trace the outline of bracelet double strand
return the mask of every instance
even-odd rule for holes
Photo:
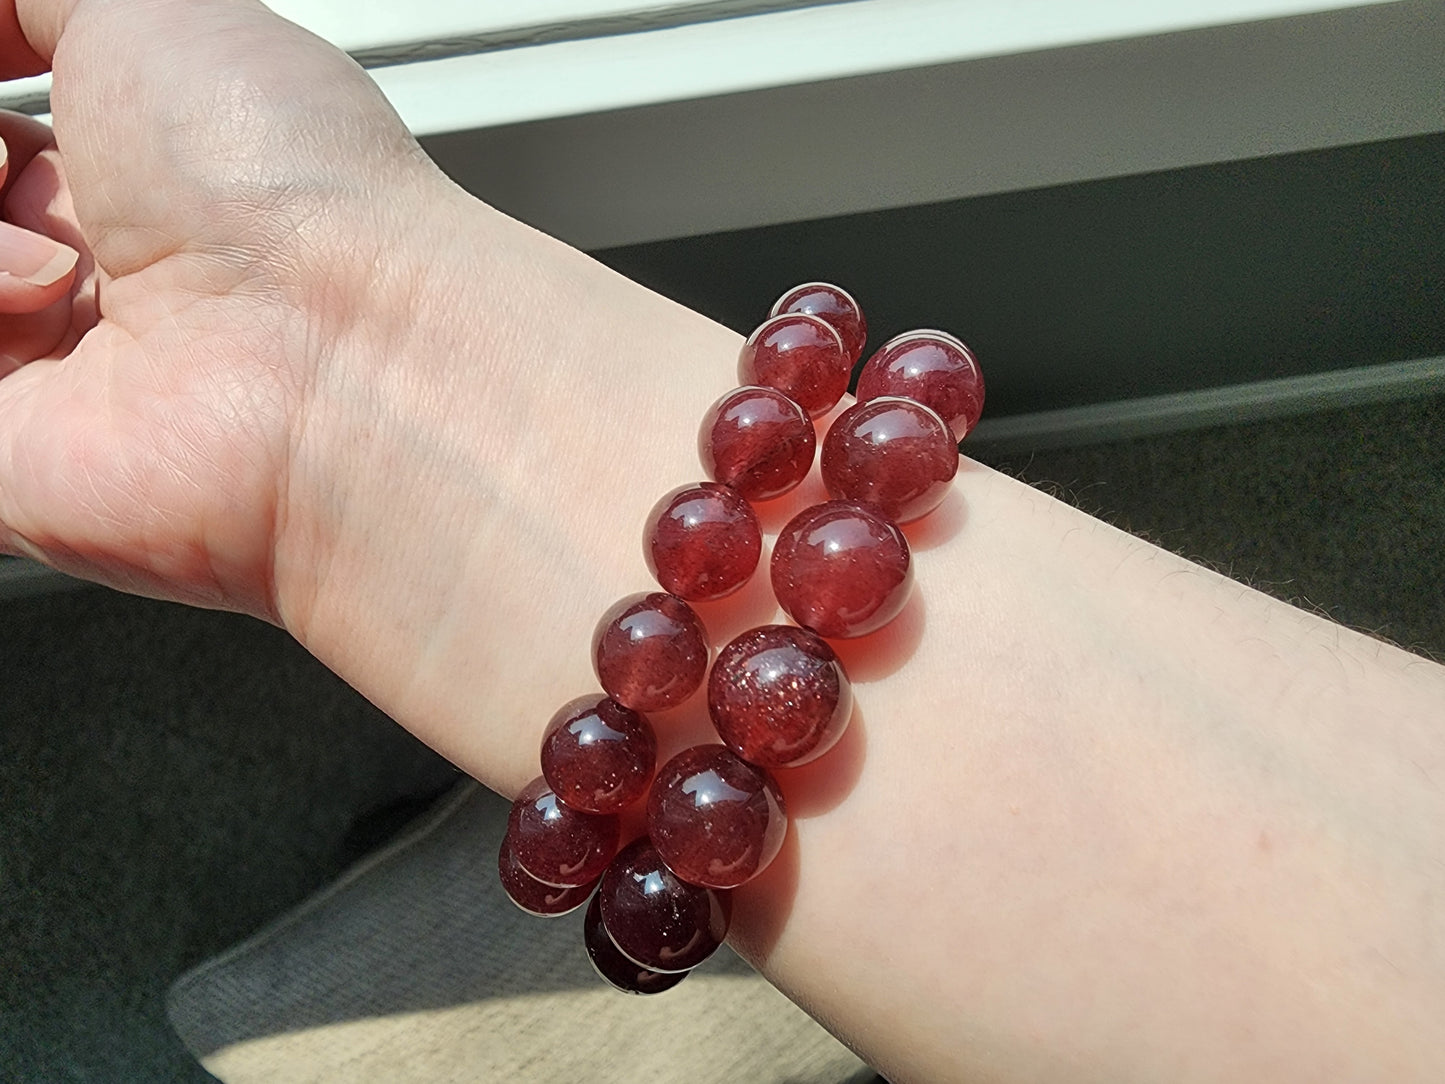
[[[592,638],[592,658],[602,692],[571,699],[547,723],[541,743],[541,773],[514,801],[497,863],[508,896],[528,913],[551,917],[585,906],[584,947],[601,978],[628,993],[657,993],[675,986],[723,943],[731,917],[730,891],[765,870],[781,850],[789,826],[785,798],[774,772],[810,763],[834,748],[848,726],[854,700],[848,676],[828,640],[868,636],[898,617],[914,588],[910,549],[899,525],[925,516],[944,500],[958,467],[958,444],[977,423],[985,400],[982,375],[971,349],[951,334],[923,329],[894,336],[872,355],[859,373],[856,402],[835,417],[819,447],[814,423],[841,402],[868,335],[863,313],[849,293],[828,283],[808,283],[786,292],[745,342],[738,360],[739,386],[719,399],[703,417],[697,445],[707,479],[664,494],[645,522],[643,555],[661,590],[625,596],[603,613]],[[767,624],[736,635],[712,660],[707,632],[692,604],[724,598],[748,583],[761,561],[764,537],[753,505],[781,497],[803,482],[817,457],[828,500],[805,509],[785,524],[772,547],[769,569],[775,599],[794,624]],[[691,746],[656,768],[658,742],[648,715],[682,704],[706,682],[708,713],[720,742]],[[646,832],[623,845],[621,813],[645,801]]]

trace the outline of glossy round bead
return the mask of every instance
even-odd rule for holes
[[[773,387],[800,405],[812,417],[819,417],[833,408],[847,390],[853,363],[838,332],[821,318],[803,313],[786,313],[768,318],[748,337],[739,354],[738,375],[740,384]]]
[[[835,745],[850,722],[853,699],[850,682],[835,652],[821,637],[805,629],[783,625],[768,625],[742,633],[721,650],[710,674],[708,690],[709,711],[714,725],[725,744],[747,762],[774,768],[795,767],[816,759]]]
[[[652,843],[644,836],[623,849],[604,873],[598,892],[601,921],[611,941],[628,959],[651,970],[671,973],[692,969],[710,956],[725,938],[732,915],[728,893],[683,882],[669,869]]]
[[[555,887],[537,880],[525,871],[517,860],[508,837],[504,836],[499,852],[498,865],[501,883],[509,898],[522,910],[540,917],[554,917],[571,912],[587,901],[597,883],[596,879],[578,887]]]
[[[608,866],[617,851],[620,837],[620,822],[616,816],[601,816],[573,810],[561,803],[542,777],[525,787],[513,804],[508,820],[507,841],[518,863],[525,872],[545,884],[560,887],[578,887],[594,882]]]
[[[813,282],[794,287],[777,300],[771,310],[770,315],[795,312],[815,315],[832,325],[842,338],[850,365],[856,362],[861,355],[867,338],[867,325],[861,309],[851,295],[839,287],[827,283]]]
[[[884,396],[900,396],[920,402],[934,410],[950,428],[957,442],[962,440],[977,424],[983,409],[985,390],[981,369],[971,350],[955,337],[939,331],[916,331],[897,336],[886,343],[868,360],[859,376],[857,398],[861,402]]]
[[[699,434],[699,455],[706,474],[715,481],[730,486],[750,501],[764,501],[783,495],[797,486],[809,474],[816,447],[816,433],[809,417],[801,407],[773,388],[741,387],[720,398],[706,413]]]
[[[783,528],[774,547],[770,574],[777,601],[793,620],[825,637],[846,638],[861,636],[883,627],[903,609],[913,585],[909,547],[899,528],[870,508],[847,501],[828,501],[804,510]]]
[[[584,917],[583,938],[588,957],[599,976],[613,987],[626,993],[643,995],[659,993],[671,989],[688,976],[689,971],[670,973],[657,972],[640,966],[625,957],[612,942],[601,921],[600,897],[594,895]]]
[[[959,454],[950,429],[934,411],[911,399],[885,397],[855,404],[836,419],[825,438],[821,458],[822,481],[833,498],[851,500],[874,507],[895,523],[909,522],[929,513],[943,500],[958,469]]]
[[[644,555],[649,568],[665,591],[689,601],[707,601],[722,598],[740,588],[754,573],[761,555],[762,537],[758,520],[750,505],[736,490],[713,481],[678,488],[662,498],[649,514],[644,533]]]
[[[647,808],[648,835],[670,869],[685,882],[724,890],[742,885],[767,867],[780,851],[788,825],[782,793],[768,771],[748,763],[722,745],[698,745],[680,752],[660,769],[649,796]]]
[[[658,711],[678,705],[698,688],[705,674],[709,651],[703,624],[686,602],[669,594],[657,592],[624,597],[606,611],[595,629],[592,646],[595,671],[604,690],[617,702],[636,711]]]
[[[644,717],[605,696],[595,694],[571,700],[553,716],[544,732],[540,762],[545,781],[564,804],[575,810],[597,814],[616,814],[646,794],[656,762],[656,740],[652,727]]]

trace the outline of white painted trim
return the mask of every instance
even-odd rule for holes
[[[414,132],[425,135],[910,68],[1338,10],[1397,3],[1401,0],[983,0],[825,0],[794,10],[723,19],[711,17],[708,10],[752,7],[741,0],[683,3],[665,0],[416,0],[403,6],[377,0],[272,0],[274,9],[356,54],[399,45],[472,38],[478,41],[477,53],[378,69],[375,77]],[[49,95],[49,75],[10,82],[0,92],[0,107],[39,112],[34,103]],[[567,26],[581,39],[488,52],[486,38],[530,28],[540,37]],[[638,33],[615,33],[619,19],[645,20],[677,12],[694,12],[697,23]],[[598,25],[601,37],[588,32],[590,22]]]
[[[999,193],[1417,135],[1445,129],[1445,2],[1425,0],[980,59],[460,133],[433,139],[428,146],[454,178],[489,203],[575,246],[592,249],[961,199]],[[567,49],[642,48],[660,35],[633,35],[627,43],[575,42]],[[512,63],[521,53],[478,59]],[[527,92],[525,80],[513,83],[511,93]],[[640,52],[631,66],[647,67]]]
[[[1385,3],[1379,0],[1364,4],[1302,0],[1016,0],[861,0],[631,34],[579,40],[377,69],[373,76],[414,132],[425,135],[835,79],[858,75],[1039,51]]]
[[[708,7],[693,0],[457,0],[409,0],[403,4],[389,0],[268,0],[269,8],[350,52],[366,52],[406,43],[442,41],[504,35],[531,28],[629,20],[643,21],[676,12]]]

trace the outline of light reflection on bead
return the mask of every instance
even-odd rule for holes
[[[647,718],[602,695],[595,694],[574,699],[564,706],[551,718],[542,738],[541,762],[544,779],[561,800],[572,809],[595,814],[616,814],[645,795],[656,761],[656,739]]]
[[[715,481],[730,486],[750,501],[768,501],[791,491],[808,475],[816,450],[816,432],[805,410],[777,390],[761,387],[741,387],[717,400],[705,415],[699,431],[698,450],[705,473]]]
[[[831,749],[845,732],[851,717],[853,697],[845,670],[831,647],[819,636],[805,629],[784,625],[767,625],[742,633],[721,650],[709,676],[708,701],[710,716],[724,743],[746,761],[768,767],[795,767],[810,762]]]
[[[822,416],[835,406],[847,390],[853,362],[838,331],[824,319],[804,313],[785,313],[771,317],[755,329],[741,348],[738,365],[739,382],[744,385],[757,385],[775,388],[800,405],[813,419]]]
[[[677,706],[698,688],[705,675],[709,651],[703,625],[693,610],[683,600],[668,594],[656,592],[626,596],[613,605],[600,619],[593,637],[593,665],[603,689],[617,702],[636,711],[655,711]]]
[[[594,969],[601,978],[615,988],[625,993],[645,995],[663,992],[673,987],[686,978],[690,971],[663,973],[645,968],[626,958],[611,940],[602,924],[599,896],[593,896],[584,919],[583,929],[584,945]]]
[[[707,959],[725,939],[731,915],[729,893],[682,882],[665,864],[657,850],[645,836],[626,846],[607,869],[598,888],[600,913],[607,933],[619,950],[633,962],[649,969],[668,973],[689,970]]]
[[[527,913],[540,917],[555,917],[571,912],[587,901],[597,883],[597,879],[576,887],[555,887],[539,881],[526,872],[517,860],[508,837],[504,836],[499,852],[498,861],[499,876],[504,889],[514,904]]]
[[[894,337],[877,350],[862,368],[857,385],[857,398],[861,403],[883,396],[897,396],[915,400],[935,411],[951,429],[956,443],[963,440],[978,422],[984,406],[985,388],[981,369],[972,351],[954,336],[938,331],[913,331]]]
[[[793,620],[827,638],[861,637],[882,627],[903,611],[913,584],[910,549],[899,528],[873,510],[850,501],[828,501],[806,509],[784,526],[775,545],[771,562],[771,579],[777,601]]]
[[[821,476],[830,496],[870,505],[895,523],[911,522],[931,512],[946,496],[959,464],[958,450],[949,427],[934,411],[914,400],[896,397],[879,397],[855,404],[834,421],[825,439],[821,459]]]
[[[767,868],[781,848],[788,824],[782,794],[774,778],[765,769],[747,763],[722,745],[700,745],[680,752],[659,770],[648,800],[648,834],[665,862],[685,882],[716,888],[735,888]]]
[[[754,510],[736,490],[715,482],[705,482],[672,490],[655,505],[644,528],[644,555],[647,565],[665,591],[689,601],[711,601],[725,597],[739,589],[755,572],[761,553],[761,530]]]
[[[573,810],[563,804],[540,776],[523,789],[514,802],[508,819],[507,840],[521,868],[538,881],[558,887],[576,887],[596,881],[616,853],[620,837],[620,822],[615,815],[601,816]]]
[[[867,339],[867,324],[861,309],[856,300],[843,288],[827,283],[813,282],[796,286],[780,297],[771,308],[770,315],[798,312],[814,315],[830,323],[841,336],[848,354],[849,364],[855,363],[861,355]]]

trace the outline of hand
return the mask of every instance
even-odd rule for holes
[[[12,15],[0,0],[0,76],[25,75],[54,63],[54,137],[28,118],[0,119],[11,162],[5,218],[79,253],[74,273],[44,287],[0,277],[0,339],[14,359],[0,383],[0,548],[127,590],[263,616],[282,625],[345,679],[468,771],[506,791],[535,775],[534,731],[560,702],[592,686],[585,646],[595,617],[619,594],[647,583],[634,533],[610,529],[620,517],[639,523],[654,499],[694,471],[695,421],[726,384],[694,379],[688,365],[735,357],[737,337],[469,198],[432,167],[368,77],[343,54],[249,0],[18,0]]]
[[[328,374],[375,277],[384,273],[405,224],[387,217],[426,189],[445,186],[369,79],[341,53],[254,3],[216,0],[21,0],[0,6],[0,74],[10,78],[54,66],[54,135],[29,117],[0,116],[0,134],[9,152],[0,237],[0,441],[0,549],[138,592],[277,617],[275,547],[292,510],[287,490],[314,389]]]

